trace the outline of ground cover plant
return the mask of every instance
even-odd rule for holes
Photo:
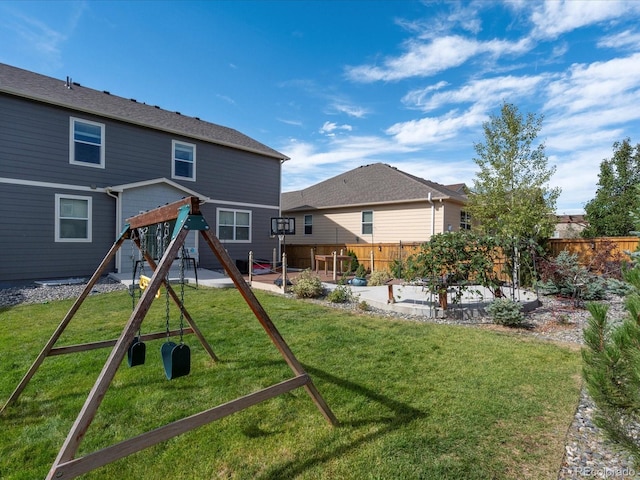
[[[257,291],[260,301],[342,424],[335,428],[327,424],[303,389],[299,389],[160,444],[85,475],[85,479],[158,478],[191,479],[332,479],[341,478],[416,479],[472,479],[555,478],[562,460],[565,433],[572,420],[580,389],[580,352],[513,334],[458,326],[393,320],[343,310]],[[82,455],[293,376],[236,290],[201,289],[185,291],[187,306],[221,361],[215,365],[192,336],[186,337],[192,352],[191,374],[172,381],[165,380],[159,354],[162,340],[148,342],[146,364],[132,368],[122,364],[80,448]],[[4,435],[0,436],[0,478],[8,480],[44,478],[110,351],[106,349],[47,358],[18,400],[0,419]],[[71,300],[39,305],[13,307],[0,311],[0,401],[4,403],[68,309]],[[89,297],[68,328],[61,344],[117,338],[132,309],[126,291]],[[143,333],[164,329],[164,300],[157,300],[143,324]],[[178,316],[172,311],[173,327]]]

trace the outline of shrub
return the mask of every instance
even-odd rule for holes
[[[346,303],[351,301],[355,298],[349,286],[342,284],[338,284],[336,288],[329,292],[326,297],[329,302],[334,303]]]
[[[354,272],[356,271],[359,266],[359,262],[356,255],[352,250],[347,250],[347,255],[351,257],[350,262],[348,266],[348,269],[349,273]]]
[[[312,270],[308,269],[302,272],[297,278],[295,283],[291,289],[298,298],[316,298],[321,296],[325,291],[319,276],[315,274]]]
[[[365,278],[366,274],[366,270],[363,264],[359,264],[355,272],[355,277],[360,278]]]
[[[368,284],[371,286],[378,286],[385,285],[388,281],[392,279],[392,278],[388,271],[384,270],[380,271],[378,270],[373,272],[370,276]]]
[[[516,327],[521,325],[524,320],[524,316],[521,305],[516,301],[506,298],[500,298],[495,300],[487,306],[487,311],[492,317],[493,323],[511,327]]]

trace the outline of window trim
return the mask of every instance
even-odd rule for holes
[[[98,168],[105,169],[105,147],[106,143],[105,132],[106,129],[105,124],[76,117],[71,116],[70,119],[69,142],[69,163],[75,165],[79,165],[87,167]],[[100,150],[100,163],[96,164],[82,161],[75,159],[75,128],[76,122],[77,122],[100,127],[101,134]],[[86,143],[85,141],[80,143]]]
[[[467,230],[471,230],[472,228],[472,221],[471,216],[468,211],[464,210],[460,210],[460,221],[459,228],[464,231]]]
[[[313,235],[313,215],[311,214],[305,214],[303,218],[303,229],[304,235]],[[309,231],[307,231],[307,227],[309,227]],[[309,219],[309,222],[307,222],[307,219]]]
[[[361,212],[361,235],[373,235],[374,215],[374,211],[372,210],[364,210],[362,211]],[[364,217],[365,213],[370,213],[371,215],[371,220],[370,222],[366,222],[364,221]],[[371,232],[366,232],[365,234],[364,229],[365,225],[370,225],[371,227]]]
[[[92,196],[84,196],[65,194],[55,194],[55,215],[54,238],[56,243],[92,243]],[[60,220],[64,218],[60,214],[60,202],[62,199],[85,200],[87,201],[87,238],[61,238],[60,233]]]
[[[194,144],[175,139],[172,140],[171,161],[171,178],[174,179],[192,181],[196,182],[196,144]],[[192,172],[194,174],[190,177],[181,176],[176,174],[176,162],[187,162],[184,160],[176,158],[176,146],[179,145],[193,148],[192,149],[193,151]]]
[[[224,243],[252,243],[252,210],[247,210],[228,208],[218,207],[216,210],[216,234],[219,240]],[[233,212],[234,216],[234,223],[233,227],[234,239],[223,239],[220,235],[220,226],[221,228],[220,216],[221,212]],[[248,239],[242,239],[240,240],[236,239],[236,229],[238,226],[236,222],[237,218],[237,213],[249,214],[249,221],[248,227],[249,231],[248,235]],[[230,226],[225,224],[224,226]]]

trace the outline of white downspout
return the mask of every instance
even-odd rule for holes
[[[435,234],[435,205],[433,201],[432,200],[432,196],[431,192],[428,192],[428,195],[427,200],[431,205],[431,231],[430,235],[432,238]]]
[[[108,186],[105,191],[108,195],[116,200],[116,223],[115,227],[116,231],[115,234],[115,238],[118,238],[118,236],[121,232],[122,216],[120,205],[120,197],[118,194],[114,194]],[[116,273],[121,273],[121,249],[118,249],[115,255],[115,265]]]

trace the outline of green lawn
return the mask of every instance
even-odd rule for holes
[[[560,467],[566,431],[572,420],[580,389],[580,359],[578,350],[535,341],[523,336],[471,328],[395,320],[355,314],[257,291],[257,296],[341,423],[338,427],[329,426],[303,389],[296,390],[130,456],[81,477],[89,479],[397,479],[554,479]],[[85,454],[294,376],[236,290],[186,289],[186,305],[221,361],[214,364],[193,335],[186,338],[192,352],[191,375],[167,382],[159,356],[163,340],[147,342],[147,363],[131,369],[123,362],[82,444],[79,454]],[[18,400],[0,419],[0,478],[7,480],[44,478],[108,356],[110,348],[47,358]],[[5,402],[73,302],[65,301],[0,310],[0,404]],[[131,313],[131,301],[126,291],[89,297],[70,325],[60,344],[117,338]],[[156,300],[143,326],[143,333],[165,329],[164,299]],[[178,325],[177,315],[172,308],[172,328]]]

